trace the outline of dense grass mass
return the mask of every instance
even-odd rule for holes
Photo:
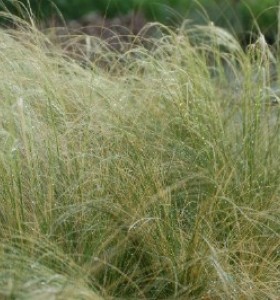
[[[262,37],[245,51],[228,32],[214,26],[182,28],[175,33],[159,25],[157,31],[166,33],[145,41],[135,38],[133,45],[119,55],[94,37],[72,37],[75,42],[85,40],[85,51],[80,50],[80,60],[71,58],[56,44],[51,43],[49,37],[23,22],[16,31],[0,30],[0,145],[0,191],[1,199],[0,222],[0,299],[253,299],[279,299],[280,289],[280,190],[280,170],[279,166],[280,142],[280,125],[277,89],[278,80],[272,73],[276,73],[279,65]]]

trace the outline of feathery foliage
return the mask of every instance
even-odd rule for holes
[[[9,299],[159,299],[279,299],[280,228],[279,108],[276,104],[278,97],[274,84],[279,82],[270,75],[280,66],[262,37],[245,52],[229,33],[212,25],[187,28],[183,26],[177,33],[157,24],[152,25],[163,35],[154,39],[143,40],[135,37],[135,45],[123,53],[116,53],[96,38],[82,37],[80,57],[85,63],[72,59],[46,35],[39,32],[34,25],[17,20],[18,28],[14,31],[0,30],[0,121],[0,193],[1,199],[0,222],[0,296]],[[89,52],[94,53],[94,61],[89,61]]]

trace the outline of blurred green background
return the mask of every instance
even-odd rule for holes
[[[278,22],[278,10],[279,0],[200,0],[196,1],[190,0],[55,0],[51,1],[47,0],[30,0],[29,2],[36,17],[40,19],[48,18],[56,13],[56,7],[63,15],[66,20],[71,19],[78,19],[82,16],[90,12],[95,11],[108,17],[112,17],[134,11],[142,11],[148,20],[153,21],[159,21],[165,24],[172,25],[180,24],[183,19],[187,18],[191,19],[195,23],[204,23],[210,20],[219,26],[227,28],[233,31],[238,35],[245,34],[253,31],[257,31],[253,21],[256,20],[262,31],[268,38],[274,40],[277,34]],[[16,1],[11,0],[1,1],[10,8],[22,4],[26,4],[28,0]]]

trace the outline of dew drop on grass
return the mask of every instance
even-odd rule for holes
[[[11,150],[11,153],[14,154],[16,153],[18,149],[15,147],[14,146]]]
[[[22,97],[19,97],[16,103],[19,108],[23,108],[24,104],[22,103],[24,102]]]

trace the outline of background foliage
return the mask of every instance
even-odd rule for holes
[[[189,0],[55,0],[51,1],[45,0],[31,0],[29,1],[33,11],[38,18],[46,18],[57,13],[57,9],[61,12],[65,19],[77,19],[90,12],[96,11],[103,15],[110,17],[127,13],[133,10],[141,10],[149,20],[155,21],[159,21],[165,24],[174,25],[181,22],[184,18],[192,19],[195,23],[199,23],[211,20],[217,25],[231,29],[238,35],[245,32],[251,32],[255,29],[254,22],[256,21],[267,37],[273,40],[277,31],[278,11],[279,0],[266,0],[260,1],[248,0],[244,1],[240,0],[201,0],[197,1]],[[3,3],[10,8],[16,6],[20,6],[19,3],[27,3],[28,0],[13,1],[9,0],[4,0]]]

